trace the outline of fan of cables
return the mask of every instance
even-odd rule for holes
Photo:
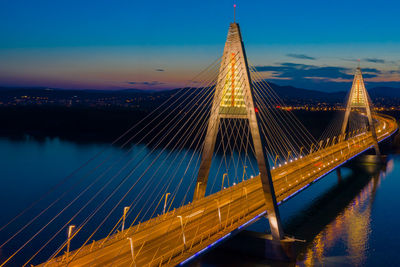
[[[60,179],[58,183],[0,228],[0,248],[2,252],[1,266],[11,263],[24,266],[53,259],[61,254],[71,244],[67,241],[73,239],[72,249],[79,249],[95,240],[102,238],[108,239],[120,231],[144,222],[182,206],[190,202],[194,191],[210,115],[213,108],[220,108],[212,104],[216,86],[226,78],[222,75],[231,65],[221,66],[221,62],[235,62],[239,65],[238,55],[228,55],[229,59],[219,58],[198,75],[186,86],[178,90],[167,100],[126,131],[111,144],[95,155],[67,177]],[[261,134],[271,166],[275,166],[306,154],[316,141],[307,130],[284,104],[271,87],[254,68],[250,66],[251,86]],[[218,134],[208,181],[207,194],[211,194],[233,185],[258,174],[257,166],[249,123],[246,119],[236,118],[223,118],[218,125]],[[234,80],[240,89],[246,74],[239,72]],[[72,234],[66,239],[65,234],[71,224],[76,225]]]

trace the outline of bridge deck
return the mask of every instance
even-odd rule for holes
[[[229,236],[232,231],[241,229],[246,225],[265,215],[264,198],[259,175],[250,179],[194,202],[138,225],[132,227],[110,237],[106,240],[102,239],[71,252],[69,266],[136,266],[176,265],[211,246],[217,241]],[[272,170],[272,175],[277,201],[281,203],[350,159],[368,149],[374,144],[371,135],[364,133],[303,157]],[[379,141],[384,140],[397,130],[397,122],[392,118],[379,115],[376,129]],[[41,265],[52,266],[63,266],[67,264],[63,255]],[[134,246],[134,261],[132,257],[130,243],[128,237],[132,238]],[[183,219],[183,232],[179,216]]]

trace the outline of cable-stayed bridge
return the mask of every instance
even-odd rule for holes
[[[148,144],[147,154],[155,155],[150,159],[140,151],[136,151],[133,158],[127,151],[125,163],[102,161],[87,173],[97,177],[73,198],[50,220],[0,265],[12,263],[13,258],[24,250],[51,223],[55,222],[63,212],[77,204],[77,200],[92,190],[92,185],[104,178],[101,189],[95,190],[57,230],[26,259],[25,265],[29,264],[41,253],[47,251],[59,234],[68,230],[68,238],[51,251],[47,261],[39,266],[154,266],[182,264],[227,238],[264,216],[268,218],[272,239],[278,242],[291,240],[284,235],[277,206],[353,158],[371,148],[380,156],[378,143],[388,138],[398,130],[395,118],[375,113],[363,81],[361,69],[357,68],[344,112],[329,125],[319,140],[315,139],[272,90],[256,67],[250,65],[247,59],[238,23],[231,23],[223,56],[193,80],[194,86],[183,89],[163,105],[154,111],[151,118],[146,118],[115,141],[113,145],[127,146],[133,139]],[[100,228],[115,218],[114,213],[123,210],[121,214],[101,238],[95,240]],[[47,212],[47,207],[26,224],[1,246],[5,246],[13,238],[32,225],[38,217]],[[79,214],[94,202],[94,208],[82,219],[78,219]],[[73,244],[83,234],[79,247]],[[179,156],[175,151],[184,152],[184,157]],[[51,205],[63,198],[63,193]],[[85,231],[89,225],[94,225],[89,231]],[[103,167],[103,172],[95,173]],[[138,183],[142,188],[136,190]]]

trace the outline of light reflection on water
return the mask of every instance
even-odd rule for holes
[[[373,175],[366,186],[360,192],[346,207],[342,212],[340,212],[332,222],[325,226],[323,230],[316,235],[312,241],[308,244],[304,254],[297,263],[297,266],[319,266],[334,265],[363,266],[368,265],[368,259],[371,253],[375,248],[371,247],[370,238],[372,231],[371,226],[373,223],[371,216],[376,194],[383,180],[393,171],[394,165],[394,160],[390,159],[387,164],[386,170]],[[336,252],[342,249],[343,256],[335,256]]]
[[[368,241],[371,230],[371,210],[373,201],[376,191],[380,184],[380,179],[385,174],[379,174],[371,179],[367,186],[355,198],[343,212],[338,215],[334,221],[326,226],[324,230],[317,235],[305,253],[305,258],[303,262],[305,265],[310,266],[315,265],[315,263],[323,263],[323,261],[327,251],[340,242],[343,242],[347,248],[348,255],[353,255],[349,258],[352,264],[359,266],[363,264],[366,258],[365,254],[368,247]]]

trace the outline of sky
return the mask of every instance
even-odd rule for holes
[[[201,1],[183,0],[162,1],[116,0],[51,0],[0,0],[0,87],[45,87],[69,89],[117,89],[136,88],[150,90],[170,89],[182,86],[221,56],[229,24],[233,19],[233,0],[205,0]],[[349,89],[357,59],[361,61],[368,87],[389,86],[400,88],[400,21],[398,16],[400,1],[388,0],[340,0],[332,1],[310,0],[297,1],[289,0],[272,1],[268,0],[236,0],[236,20],[240,25],[248,59],[267,80],[274,83],[330,92]]]

